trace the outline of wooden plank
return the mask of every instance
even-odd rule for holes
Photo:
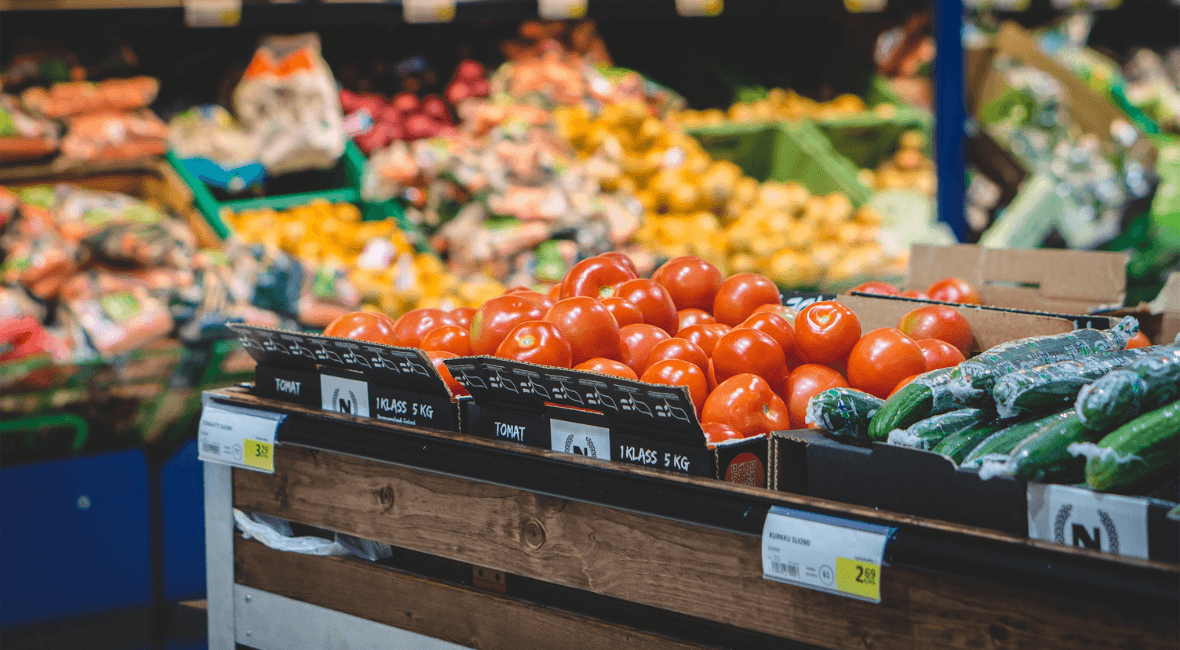
[[[1180,639],[1175,620],[960,578],[940,577],[902,567],[887,567],[882,574],[882,603],[878,605],[765,580],[761,576],[760,538],[578,502],[573,502],[344,455],[287,445],[276,448],[276,474],[235,471],[235,506],[440,556],[826,647],[914,648],[947,646],[945,638],[967,646],[989,646],[1002,636],[1010,647],[1101,647],[1174,648]]]
[[[603,650],[623,647],[641,649],[686,649],[707,647],[646,632],[480,590],[444,584],[393,569],[351,559],[302,555],[272,550],[257,542],[238,539],[235,550],[237,583],[464,646],[490,650],[511,650],[553,648],[559,640],[564,650]]]

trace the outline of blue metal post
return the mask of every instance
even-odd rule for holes
[[[961,242],[967,237],[967,227],[964,218],[965,194],[965,149],[964,128],[966,119],[963,51],[961,34],[963,17],[963,0],[934,0],[934,29],[937,51],[934,70],[935,126],[935,149],[938,179],[937,194],[938,218],[947,223]]]

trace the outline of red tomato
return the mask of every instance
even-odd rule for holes
[[[620,329],[609,311],[598,300],[580,295],[557,302],[547,313],[544,320],[557,325],[570,345],[575,365],[595,357],[602,357],[616,359],[621,356],[621,338]]]
[[[672,338],[665,341],[661,341],[654,346],[649,354],[646,363],[648,367],[658,361],[673,359],[678,359],[690,362],[699,367],[704,373],[708,372],[709,357],[694,343],[682,338]]]
[[[352,312],[339,317],[330,323],[323,331],[323,335],[338,338],[344,338],[391,345],[400,345],[396,332],[396,321],[387,315],[374,312]]]
[[[546,295],[526,288],[517,288],[509,291],[504,295],[515,295],[531,302],[543,311],[547,311],[556,303]]]
[[[447,312],[437,308],[413,309],[397,319],[394,329],[400,345],[408,347],[420,347],[424,336],[435,329],[445,325],[458,325],[458,321]]]
[[[857,292],[875,295],[894,296],[900,295],[900,291],[894,286],[884,282],[876,281],[870,281],[861,284],[849,290],[849,293]]]
[[[448,313],[456,320],[457,324],[469,330],[470,329],[471,321],[477,309],[470,307],[461,307],[452,310]]]
[[[749,437],[777,430],[784,430],[791,425],[786,405],[763,378],[747,372],[733,376],[719,384],[710,394],[704,404],[701,417],[702,422],[723,424],[733,428],[743,437]]]
[[[714,323],[715,321],[714,317],[704,310],[693,308],[679,309],[678,316],[678,332],[683,329],[692,325]]]
[[[469,330],[459,325],[445,325],[429,332],[422,340],[420,346],[425,351],[447,351],[459,356],[469,356],[471,351]]]
[[[620,328],[630,324],[643,323],[643,315],[639,308],[628,301],[617,297],[610,297],[600,301],[605,308],[612,314]]]
[[[670,335],[675,334],[678,329],[678,316],[676,308],[666,290],[660,285],[652,280],[639,278],[628,281],[619,286],[616,291],[617,296],[624,299],[638,307],[643,315],[644,323],[658,327]]]
[[[719,382],[717,381],[713,361],[710,357],[708,364],[708,368],[707,375],[709,390],[712,391],[716,388]]]
[[[587,296],[595,298],[605,298],[615,295],[615,291],[618,286],[629,280],[635,279],[635,274],[614,260],[602,257],[592,257],[579,262],[572,267],[562,280],[560,294],[561,299],[577,296]]]
[[[781,297],[775,284],[767,277],[753,273],[739,273],[728,278],[721,284],[714,300],[712,312],[717,321],[732,327],[738,325],[752,314],[758,307],[770,303],[781,303]]]
[[[758,375],[775,387],[779,386],[786,372],[786,358],[779,343],[770,335],[762,331],[750,328],[740,327],[732,330],[721,337],[713,351],[714,370],[717,380],[723,383],[732,376],[747,373]]]
[[[809,428],[805,421],[807,404],[814,395],[827,389],[839,387],[848,387],[848,383],[842,375],[829,367],[817,364],[805,364],[793,370],[786,379],[783,393],[787,403],[790,416],[790,424],[792,429],[800,429]]]
[[[615,360],[602,358],[593,358],[575,366],[574,369],[594,372],[634,380],[638,380],[636,373],[629,367],[621,362]]]
[[[561,287],[560,283],[550,286],[546,294],[549,298],[555,302],[560,299],[560,293]]]
[[[931,305],[911,310],[899,320],[897,328],[915,340],[928,339],[936,339],[944,341],[955,347],[965,356],[970,354],[974,344],[974,340],[970,325],[957,309],[945,305]]]
[[[638,277],[639,273],[632,259],[626,254],[616,251],[610,251],[597,256],[611,260],[629,270],[634,276]]]
[[[682,256],[670,260],[657,269],[652,276],[653,280],[665,287],[678,310],[693,308],[709,312],[713,307],[715,297],[722,283],[722,274],[716,266],[698,257],[692,256]]]
[[[892,390],[889,394],[886,399],[892,396],[905,386],[921,375],[922,374],[915,374],[904,379],[899,382]]]
[[[931,300],[964,304],[982,304],[981,295],[962,278],[950,277],[938,281],[932,284],[925,290]]]
[[[857,342],[848,359],[848,380],[852,387],[884,399],[902,379],[925,371],[925,361],[921,349],[914,340],[895,328],[879,328],[868,333]]]
[[[690,362],[679,359],[667,359],[654,362],[646,369],[641,378],[643,382],[665,385],[687,387],[697,415],[699,419],[705,401],[709,393],[706,376],[699,367]]]
[[[1151,342],[1145,334],[1141,331],[1140,331],[1128,341],[1126,348],[1131,349],[1146,347],[1150,346]]]
[[[788,360],[796,356],[793,327],[784,319],[773,313],[764,312],[753,314],[738,327],[752,328],[759,330],[769,335],[778,342]]]
[[[692,325],[677,333],[678,337],[691,341],[700,347],[707,355],[711,357],[717,342],[732,329],[727,326],[719,323]]]
[[[501,343],[496,350],[497,357],[542,365],[567,368],[571,366],[572,355],[569,343],[556,325],[543,321],[527,321],[516,326]]]
[[[944,341],[936,339],[924,339],[916,341],[922,352],[925,363],[926,371],[956,366],[965,360],[964,355],[954,346]]]
[[[666,332],[659,328],[645,323],[626,325],[620,330],[622,339],[622,352],[621,361],[633,370],[637,375],[641,375],[646,366],[647,359],[655,345],[670,338]]]
[[[860,339],[861,327],[858,317],[847,307],[834,301],[822,301],[808,306],[800,313],[795,322],[795,336],[794,343],[804,360],[816,363],[824,363],[836,360],[846,355]]]
[[[710,422],[702,425],[706,440],[708,445],[712,445],[730,440],[743,438],[737,431],[730,426],[717,422]]]
[[[451,393],[456,396],[465,396],[470,394],[452,375],[443,361],[449,358],[454,358],[458,356],[450,352],[438,350],[440,351],[426,351],[427,356],[430,358],[434,366],[441,376]]]
[[[900,293],[899,295],[903,297],[920,299],[925,300],[930,300],[930,298],[925,292],[916,290],[907,290]]]
[[[502,295],[489,300],[479,307],[472,319],[471,332],[471,346],[473,355],[492,355],[511,330],[518,325],[526,321],[541,320],[544,316],[544,312],[532,303],[518,296],[512,295]]]
[[[798,313],[795,309],[786,306],[779,303],[770,303],[759,306],[753,313],[771,313],[781,317],[793,326]]]

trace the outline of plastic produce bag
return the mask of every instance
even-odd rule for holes
[[[234,517],[236,526],[246,539],[255,539],[272,549],[309,555],[328,556],[340,556],[352,554],[363,559],[375,561],[392,557],[392,548],[387,544],[336,533],[335,540],[312,536],[295,536],[289,523],[279,518],[234,509]]]
[[[258,145],[253,135],[236,122],[229,112],[217,105],[207,105],[194,108],[179,114],[170,120],[168,139],[170,149],[180,158],[187,169],[205,183],[234,192],[262,183],[266,177],[266,171],[259,160]]]
[[[167,126],[150,110],[145,109],[135,112],[105,111],[84,114],[70,118],[67,133],[61,144],[62,156],[68,160],[80,162],[100,162],[163,155],[166,151]]]

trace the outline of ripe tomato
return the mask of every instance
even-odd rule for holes
[[[1151,342],[1145,334],[1141,331],[1140,331],[1128,341],[1126,348],[1131,349],[1146,347],[1151,345]]]
[[[469,356],[471,351],[469,330],[459,325],[445,325],[429,332],[422,340],[420,346],[425,351],[447,351],[459,356]]]
[[[627,325],[621,329],[622,349],[621,361],[635,372],[638,377],[646,367],[647,358],[656,344],[670,338],[662,329],[645,323]]]
[[[834,301],[823,301],[807,306],[799,315],[795,322],[795,337],[794,342],[803,360],[815,363],[824,363],[834,361],[846,355],[860,339],[861,327],[858,317],[847,307]]]
[[[899,382],[892,390],[889,394],[886,399],[893,396],[896,393],[902,388],[914,380],[922,374],[915,374],[904,379]]]
[[[679,359],[665,359],[653,363],[646,369],[641,378],[643,382],[665,385],[687,387],[697,415],[699,419],[705,401],[709,393],[706,376],[699,367],[690,362]]]
[[[403,315],[395,322],[394,331],[399,341],[398,345],[409,347],[420,347],[422,338],[431,331],[444,325],[459,325],[457,321],[447,312],[435,308],[413,309]]]
[[[741,439],[742,437],[733,427],[717,422],[710,422],[702,425],[707,444],[711,446],[718,443],[736,439]]]
[[[925,300],[930,300],[930,296],[928,296],[925,292],[917,290],[907,290],[900,293],[899,295],[903,297],[920,299]]]
[[[809,428],[805,421],[808,402],[815,394],[831,388],[848,387],[848,383],[842,375],[829,367],[817,364],[806,364],[797,368],[786,378],[783,394],[788,406],[791,429]]]
[[[678,316],[676,308],[666,290],[660,285],[652,280],[639,278],[627,281],[617,288],[616,295],[638,307],[643,315],[644,323],[653,325],[662,329],[671,336],[678,330]]]
[[[931,305],[912,310],[904,315],[898,322],[898,329],[915,340],[928,339],[936,339],[944,341],[955,347],[965,356],[970,354],[974,344],[974,340],[970,325],[957,309],[945,305]]]
[[[707,376],[710,393],[716,388],[719,382],[717,381],[713,361],[710,357],[708,364]]]
[[[936,339],[924,339],[916,341],[921,350],[925,361],[927,371],[956,366],[965,360],[964,355],[955,347],[947,342]]]
[[[678,310],[693,308],[708,311],[712,309],[715,297],[722,283],[722,274],[716,266],[698,257],[692,256],[682,256],[670,260],[658,268],[652,276],[653,280],[665,287]]]
[[[749,437],[777,430],[785,430],[790,424],[787,407],[783,401],[763,378],[748,372],[733,376],[719,384],[706,399],[701,418],[703,422],[724,424],[734,429],[743,437]]]
[[[712,357],[717,380],[723,383],[732,376],[747,373],[758,375],[767,381],[773,387],[779,386],[786,372],[786,358],[779,343],[767,333],[756,329],[740,327],[734,329],[722,336],[715,346]]]
[[[605,298],[615,295],[615,289],[623,283],[636,277],[634,273],[615,260],[599,256],[583,260],[574,265],[563,278],[559,295],[562,299],[577,296],[587,296],[595,298]]]
[[[592,358],[574,367],[575,370],[579,370],[590,371],[608,375],[611,375],[627,379],[638,380],[636,373],[629,367],[621,362],[612,359],[600,358]]]
[[[778,342],[788,360],[796,356],[793,327],[786,320],[774,313],[764,312],[753,314],[738,327],[752,328],[759,330],[769,335]]]
[[[445,364],[443,360],[459,356],[450,352],[438,350],[440,351],[426,351],[427,356],[430,358],[434,366],[442,377],[452,395],[457,396],[466,396],[470,393],[454,378]]]
[[[656,344],[650,352],[646,362],[648,368],[657,361],[672,359],[685,360],[699,367],[704,373],[708,373],[708,366],[709,358],[699,346],[685,339],[675,337]]]
[[[708,356],[712,356],[715,346],[722,336],[730,331],[731,327],[718,323],[699,324],[688,327],[677,333],[678,337],[691,341],[700,347]]]
[[[543,321],[527,321],[516,326],[500,344],[495,352],[497,357],[542,365],[567,368],[571,366],[572,355],[569,343],[556,325]]]
[[[555,302],[560,299],[560,293],[561,287],[560,282],[549,287],[546,294],[549,298]]]
[[[505,295],[515,295],[525,299],[532,303],[545,312],[554,305],[554,301],[544,294],[525,288],[518,287],[508,291]]]
[[[477,309],[470,307],[460,307],[449,311],[450,315],[456,320],[457,324],[469,330],[470,329],[471,321]]]
[[[926,292],[932,300],[964,304],[982,304],[981,295],[962,278],[950,277],[938,281],[927,287]]]
[[[639,308],[630,302],[618,297],[610,297],[600,301],[605,308],[612,314],[620,328],[630,324],[643,323],[643,315]]]
[[[400,345],[396,332],[396,321],[387,315],[374,312],[352,312],[341,316],[330,323],[323,331],[323,335],[339,338],[344,338],[391,345]]]
[[[793,326],[798,313],[795,309],[778,303],[769,303],[760,306],[755,309],[754,313],[771,313],[781,317]]]
[[[678,332],[683,329],[692,325],[712,323],[716,322],[714,317],[704,310],[693,308],[679,309],[678,316]]]
[[[712,312],[717,321],[732,327],[738,325],[752,314],[758,307],[770,303],[781,303],[781,297],[775,284],[767,277],[753,273],[740,273],[727,278],[720,286],[714,300]]]
[[[632,259],[626,254],[616,251],[610,251],[597,256],[611,260],[622,266],[638,277],[639,273]]]
[[[489,300],[479,307],[472,319],[471,330],[471,346],[473,355],[492,355],[511,330],[516,326],[526,321],[541,320],[544,316],[544,312],[532,303],[518,296],[512,295],[502,295]]]
[[[884,282],[876,281],[870,281],[861,284],[849,290],[849,293],[857,292],[875,295],[894,296],[900,295],[900,291],[894,286]]]
[[[621,353],[621,336],[619,326],[608,310],[598,301],[592,298],[583,296],[574,296],[557,302],[545,315],[544,320],[554,324],[559,328],[570,345],[575,365],[594,357],[619,358]]]
[[[881,398],[885,398],[902,379],[926,371],[926,365],[921,349],[914,340],[895,328],[879,328],[868,333],[855,345],[848,359],[848,380],[852,387]]]

